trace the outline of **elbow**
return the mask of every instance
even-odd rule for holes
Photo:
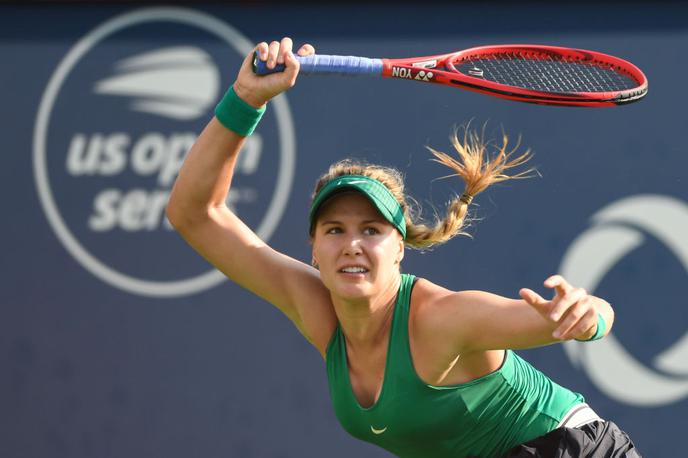
[[[173,192],[165,208],[165,214],[169,222],[174,229],[181,234],[188,232],[189,228],[193,226],[201,217],[197,216],[199,212],[188,205],[184,205],[184,203],[174,196]]]
[[[195,204],[191,201],[175,199],[173,194],[166,205],[165,214],[171,226],[187,241],[194,238],[194,234],[200,230],[209,222],[214,219],[212,209],[206,206]]]
[[[178,231],[182,223],[183,219],[183,212],[180,207],[178,200],[174,196],[174,192],[170,197],[165,208],[165,215],[167,219],[174,229]]]
[[[165,214],[168,221],[173,228],[178,232],[181,222],[181,216],[177,210],[168,203],[168,204],[165,210]]]

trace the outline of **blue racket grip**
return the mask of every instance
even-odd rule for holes
[[[382,74],[383,67],[382,60],[362,57],[350,56],[324,55],[317,55],[299,56],[295,55],[295,57],[300,63],[300,73],[309,74],[352,75],[365,75],[378,76]],[[265,75],[273,73],[283,72],[285,68],[284,64],[277,64],[274,69],[268,69],[265,62],[259,59],[256,52],[254,53],[253,66],[254,73],[258,75]]]

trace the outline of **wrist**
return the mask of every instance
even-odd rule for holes
[[[267,100],[260,98],[255,95],[254,91],[249,90],[242,85],[237,81],[232,86],[235,93],[242,101],[256,109],[260,109],[266,106]]]
[[[582,335],[575,339],[575,340],[583,342],[592,341],[598,340],[604,337],[606,330],[607,326],[604,318],[602,314],[598,312],[597,315],[597,323]]]
[[[584,332],[579,335],[575,338],[575,340],[580,341],[587,341],[593,338],[595,335],[597,331],[598,327],[598,323],[597,322],[594,324]]]
[[[223,126],[241,136],[247,137],[252,134],[262,117],[266,109],[266,104],[256,107],[248,103],[236,93],[234,87],[230,87],[222,99],[217,105],[215,109],[215,115],[217,119]]]

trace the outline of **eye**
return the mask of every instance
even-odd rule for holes
[[[380,233],[381,232],[377,229],[373,227],[366,227],[363,232],[364,232],[365,235],[376,235]]]
[[[328,234],[338,234],[342,232],[341,228],[335,226],[328,229],[327,229],[325,233]]]

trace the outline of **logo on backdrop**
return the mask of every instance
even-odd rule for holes
[[[573,283],[593,292],[608,272],[628,254],[645,242],[645,234],[649,234],[665,245],[679,260],[688,274],[688,204],[672,197],[657,195],[637,195],[614,202],[592,216],[592,226],[575,240],[565,254],[560,271]],[[566,342],[563,348],[574,365],[583,369],[599,389],[612,398],[624,403],[640,406],[658,406],[673,403],[688,396],[688,331],[683,336],[655,357],[651,368],[640,362],[611,334],[604,339],[593,343]]]
[[[120,15],[98,26],[79,41],[64,57],[49,81],[39,107],[34,133],[34,173],[39,197],[48,220],[61,243],[82,266],[104,282],[131,293],[148,296],[167,297],[194,294],[223,282],[224,276],[207,265],[174,232],[163,214],[172,186],[186,154],[211,116],[216,102],[231,83],[245,55],[251,50],[252,44],[234,28],[212,16],[186,8],[147,8]],[[245,142],[227,203],[266,241],[279,224],[289,196],[294,172],[295,139],[291,116],[285,96],[274,99],[259,129]],[[273,158],[264,160],[262,151],[270,151]]]

